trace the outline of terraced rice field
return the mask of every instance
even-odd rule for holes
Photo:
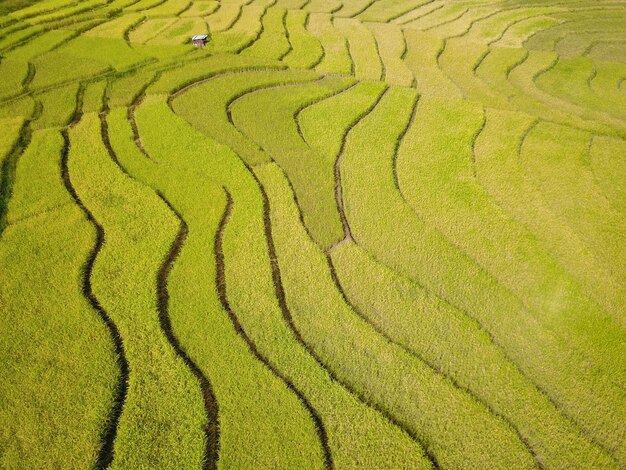
[[[0,458],[0,468],[409,469],[626,469],[626,4],[625,0],[26,0],[0,2]],[[193,34],[210,34],[205,48],[193,48]]]

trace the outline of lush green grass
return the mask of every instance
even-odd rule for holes
[[[497,12],[493,12],[471,25],[470,30],[463,36],[470,41],[483,42],[490,44],[499,40],[509,29],[514,27],[521,22],[526,21],[530,18],[561,12],[560,6],[551,6],[546,3],[544,7],[540,4],[536,6],[529,5],[528,8],[514,8]]]
[[[608,198],[610,203],[615,210],[623,214],[626,209],[626,193],[621,181],[622,175],[626,174],[626,160],[619,157],[615,158],[614,155],[624,155],[626,150],[624,141],[605,137],[597,137],[592,142],[589,158],[593,176],[602,193]]]
[[[343,139],[350,127],[354,125],[362,114],[376,102],[385,88],[384,84],[377,82],[361,83],[339,94],[304,108],[297,116],[297,121],[304,137],[308,144],[317,149],[330,165],[334,166],[341,149]]]
[[[296,11],[301,8],[305,6],[308,2],[307,0],[278,0],[276,4],[278,6],[284,8],[288,10],[292,10]]]
[[[488,53],[489,49],[485,44],[481,43],[466,42],[463,38],[455,38],[447,40],[445,47],[439,58],[438,62],[442,70],[469,99],[475,100],[490,106],[507,109],[508,105],[506,97],[494,92],[490,84],[482,81],[475,75],[474,71],[480,64],[481,59]]]
[[[131,374],[114,450],[116,465],[137,467],[157,465],[171,467],[182,466],[198,466],[202,460],[204,414],[199,386],[181,358],[177,356],[160,328],[156,303],[157,274],[177,232],[177,221],[154,193],[125,176],[109,156],[100,138],[100,121],[95,113],[84,116],[70,132],[69,174],[77,194],[104,230],[105,243],[96,258],[92,276],[93,293],[118,327],[124,346]],[[137,261],[129,263],[129,258]]]
[[[185,17],[203,17],[211,14],[220,8],[221,8],[221,3],[215,0],[208,0],[202,1],[193,2],[191,7],[178,16]]]
[[[0,49],[5,50],[9,50],[22,44],[34,35],[41,33],[44,29],[40,26],[20,25],[4,32],[3,36],[0,39]]]
[[[72,31],[56,30],[43,33],[35,39],[26,43],[23,45],[11,50],[7,55],[10,59],[27,61],[43,54],[49,50],[67,41],[72,35]]]
[[[285,27],[285,17],[288,12],[284,8],[272,7],[267,12],[262,21],[263,31],[257,41],[243,52],[247,55],[260,58],[276,59],[280,59],[286,55],[290,50],[291,45],[287,37],[287,31]]]
[[[126,31],[133,26],[137,25],[141,22],[143,17],[138,14],[125,14],[102,24],[86,32],[83,36],[92,37],[115,38],[122,39]]]
[[[348,42],[350,56],[354,64],[354,74],[357,79],[362,80],[381,80],[383,72],[383,66],[378,51],[376,42],[371,32],[360,21],[353,19],[337,19],[333,23],[337,30],[344,34]]]
[[[618,0],[461,0],[0,0],[0,363],[0,466],[8,468],[323,468],[327,469],[442,468],[623,468],[626,464],[626,285],[626,9]],[[193,47],[191,35],[209,33],[205,48]]]
[[[132,30],[129,35],[130,41],[134,43],[145,43],[159,35],[163,31],[176,22],[176,18],[151,18],[140,23],[139,26]]]
[[[60,84],[106,73],[110,68],[106,62],[96,59],[80,58],[68,53],[57,50],[33,60],[36,72],[30,86],[32,90]]]
[[[346,213],[355,239],[377,259],[398,271],[412,278],[450,303],[467,312],[482,324],[521,368],[568,411],[569,416],[573,418],[597,439],[607,436],[619,437],[621,433],[616,426],[618,421],[606,407],[602,414],[591,414],[592,409],[598,410],[621,399],[621,394],[609,378],[589,371],[583,367],[580,360],[572,356],[563,344],[541,328],[531,314],[524,309],[520,302],[501,286],[469,257],[416,215],[399,194],[395,182],[393,167],[394,142],[388,142],[386,149],[376,145],[376,134],[366,127],[364,121],[360,132],[349,136],[342,167]],[[540,354],[529,351],[527,347],[531,336],[533,344],[541,344]],[[561,364],[559,370],[548,370],[544,361]],[[367,217],[368,213],[380,214],[374,223]],[[383,118],[378,121],[371,121],[372,128],[380,128]],[[576,387],[563,387],[576,376]],[[375,174],[380,177],[373,182],[370,174]],[[604,431],[597,431],[601,425],[606,427]],[[606,398],[598,398],[601,390]],[[384,159],[375,155],[387,155]],[[616,449],[614,442],[609,448]]]
[[[89,12],[94,9],[105,5],[106,4],[105,0],[86,0],[77,4],[71,4],[66,7],[55,9],[48,13],[42,14],[28,20],[35,24],[44,24],[52,22],[56,20],[63,20],[70,19],[79,14]]]
[[[187,140],[191,149],[199,141],[206,142],[203,151],[190,153],[189,162],[184,164],[191,169],[198,168],[214,181],[224,185],[232,195],[235,206],[224,233],[225,282],[232,308],[261,351],[303,391],[321,417],[328,430],[331,451],[336,464],[349,467],[357,465],[361,458],[379,465],[390,463],[402,467],[411,465],[412,453],[420,451],[409,438],[371,409],[355,400],[345,389],[333,381],[298,342],[284,321],[278,302],[273,295],[274,288],[269,267],[270,263],[263,225],[263,203],[259,186],[235,155],[193,131],[173,116],[169,117],[167,108],[161,104],[158,109],[158,117],[172,120],[172,128],[178,130],[179,141]],[[210,146],[214,147],[222,156],[206,154]],[[286,414],[285,403],[277,402],[276,407]],[[288,452],[278,451],[279,455],[289,458]],[[297,455],[302,453],[304,444],[300,443]],[[285,416],[285,424],[290,424],[289,418]],[[263,457],[277,459],[278,455]],[[243,286],[254,286],[247,289]]]
[[[124,10],[129,12],[138,11],[143,12],[164,3],[163,0],[141,0],[131,4],[127,6]]]
[[[16,170],[12,196],[8,209],[8,223],[13,224],[23,219],[31,218],[71,203],[69,196],[60,185],[60,173],[59,166],[62,147],[62,142],[57,130],[34,131],[30,144],[20,158]],[[36,175],[36,185],[33,181],[34,175]]]
[[[211,32],[220,32],[229,29],[238,18],[241,10],[242,5],[236,2],[223,2],[218,10],[206,17],[206,20]]]
[[[440,8],[427,10],[417,17],[412,19],[407,25],[410,29],[415,29],[427,31],[440,25],[452,22],[461,17],[468,11],[468,4],[463,2],[447,2],[442,5],[439,5]],[[473,4],[469,1],[469,5]]]
[[[10,5],[9,0],[2,1],[2,3],[7,5],[12,10],[19,10],[12,12],[9,16],[12,18],[20,19],[29,17],[63,7],[73,3],[71,0],[46,0],[34,2],[30,2],[26,4],[21,8],[14,8],[17,4]]]
[[[0,167],[1,171],[0,190],[0,236],[7,223],[7,212],[10,201],[14,179],[19,153],[27,143],[28,138],[27,131],[23,117],[16,117],[12,118],[4,118],[0,121],[2,124],[2,132],[0,142]]]
[[[21,90],[22,85],[28,74],[28,63],[21,61],[7,59],[3,59],[0,63],[0,75],[4,78],[0,84],[0,96],[9,96],[17,94]]]
[[[156,72],[150,71],[143,71],[135,73],[123,75],[111,81],[108,85],[107,94],[108,104],[111,108],[119,106],[130,106],[138,95],[141,93],[142,89],[150,84],[153,80]]]
[[[79,87],[78,83],[72,83],[60,88],[51,90],[36,96],[41,104],[42,110],[40,117],[34,123],[35,128],[62,127],[67,125],[73,116],[76,105],[76,100]]]
[[[536,81],[538,87],[554,96],[560,97],[573,103],[609,114],[618,119],[626,120],[626,112],[622,106],[624,100],[615,101],[608,97],[599,96],[592,90],[590,83],[596,72],[595,65],[591,60],[581,57],[560,59],[556,65],[547,72],[541,75]]]
[[[507,47],[512,47],[521,48],[522,44],[532,35],[537,31],[557,25],[559,21],[558,19],[547,16],[540,16],[524,19],[510,26],[496,43],[498,46]]]
[[[489,455],[493,462],[511,468],[528,466],[533,461],[518,439],[507,426],[464,393],[454,388],[450,382],[423,363],[381,337],[346,304],[334,283],[324,255],[308,236],[299,220],[299,214],[285,178],[278,167],[264,166],[261,176],[271,204],[272,224],[288,228],[277,232],[274,237],[288,304],[295,322],[303,337],[338,377],[351,385],[357,393],[375,404],[398,421],[424,445],[426,449],[440,465],[461,468],[471,468]],[[481,431],[470,438],[464,430],[473,426]],[[302,290],[297,287],[303,283],[311,285],[312,289]],[[397,400],[400,395],[413,397],[409,400]],[[454,451],[462,447],[464,452]]]
[[[208,27],[204,19],[197,17],[193,18],[181,18],[162,31],[147,43],[153,45],[178,44],[185,44],[189,43],[191,37],[198,34],[209,34]]]
[[[440,95],[453,98],[462,97],[462,93],[454,83],[442,72],[437,62],[437,58],[445,44],[442,39],[430,34],[408,29],[404,33],[407,43],[407,51],[405,59],[406,65],[416,78],[416,86],[419,91],[427,94]]]
[[[320,42],[307,31],[306,27],[306,23],[309,17],[306,12],[295,10],[287,10],[286,24],[289,38],[292,48],[287,55],[283,58],[283,62],[292,68],[311,68],[319,63],[322,58],[323,50]]]
[[[593,94],[594,94],[600,99],[611,104],[611,109],[614,111],[621,110],[626,104],[626,96],[619,91],[619,83],[623,76],[626,69],[626,63],[596,62],[594,61],[595,70],[594,68],[595,76],[587,77],[588,82]]]
[[[410,28],[413,23],[418,23],[423,18],[445,7],[445,5],[440,2],[427,2],[416,8],[404,13],[390,21],[392,23],[404,26]],[[418,30],[419,26],[417,26]]]
[[[322,61],[316,66],[316,70],[322,73],[335,74],[348,74],[352,72],[353,64],[350,54],[347,41],[341,33],[332,26],[332,16],[319,13],[313,13],[309,15],[307,28],[321,43],[324,53]]]
[[[9,102],[0,107],[0,117],[9,119],[19,117],[28,118],[34,115],[38,112],[34,99],[30,96],[25,96]]]
[[[93,242],[92,233],[77,207],[67,207],[27,220],[5,230],[0,258],[4,267],[12,272],[12,276],[3,276],[1,295],[14,299],[10,306],[3,308],[3,331],[14,340],[3,344],[1,356],[5,373],[11,377],[11,381],[3,381],[0,391],[3,397],[0,413],[3,424],[1,438],[3,450],[2,465],[10,469],[18,461],[20,466],[43,467],[53,465],[61,467],[87,467],[94,464],[100,445],[100,436],[112,404],[113,388],[117,373],[114,355],[106,330],[82,295],[80,288],[81,265]],[[28,264],[34,272],[18,269],[22,264]]]
[[[186,10],[191,4],[190,0],[166,0],[166,1],[152,8],[147,9],[141,12],[149,18],[153,17],[166,16],[176,16],[180,13]]]
[[[5,15],[13,11],[23,9],[31,5],[38,0],[3,0],[0,4],[0,14]]]
[[[483,22],[488,20],[493,15],[498,13],[499,8],[494,5],[488,5],[472,4],[473,3],[465,4],[465,8],[457,15],[452,16],[444,21],[430,25],[427,29],[432,34],[445,38],[451,38],[464,37],[470,34],[472,30]]]
[[[384,23],[414,9],[418,8],[427,3],[427,0],[411,0],[407,1],[395,0],[382,0],[375,3],[369,8],[359,15],[358,18],[364,21],[379,22]]]
[[[532,233],[508,219],[473,180],[473,136],[479,131],[483,117],[479,108],[458,102],[423,99],[418,107],[414,126],[409,129],[397,160],[397,174],[400,190],[410,206],[429,224],[435,227],[459,248],[470,255],[478,265],[491,274],[532,312],[537,312],[537,318],[557,335],[566,339],[580,350],[596,356],[597,365],[608,367],[608,372],[619,383],[624,383],[624,372],[620,365],[626,352],[623,348],[626,338],[623,331],[596,305],[586,299],[585,290],[580,288],[549,254],[534,242]],[[589,182],[577,192],[591,198],[594,192],[588,176],[575,171],[571,168],[567,173],[572,175],[572,180]],[[620,220],[611,220],[609,212],[596,216],[616,227],[613,236],[617,236]],[[610,252],[613,258],[618,258],[612,270],[619,279],[619,250]],[[618,247],[620,241],[608,239],[604,245]],[[497,252],[508,252],[506,260],[493,255]],[[493,233],[507,234],[494,240]],[[412,158],[418,151],[423,155],[418,159]],[[598,211],[602,206],[596,201],[594,205]],[[432,128],[440,129],[437,133],[429,132]],[[574,137],[568,134],[567,138],[571,143]],[[601,223],[596,219],[595,227]],[[566,199],[562,194],[560,201]]]
[[[333,14],[336,17],[353,17],[373,3],[373,0],[354,0],[349,2],[344,2],[341,8]]]
[[[403,59],[404,55],[408,52],[407,47],[406,40],[402,31],[390,25],[373,24],[369,27],[372,32],[377,42],[380,57],[383,63],[385,75],[385,81],[393,85],[404,86],[408,87],[413,85],[414,81],[414,74],[408,68]]]
[[[509,79],[521,92],[510,101],[520,109],[563,124],[572,126],[600,134],[611,134],[624,135],[624,123],[593,109],[586,108],[551,95],[538,88],[534,80],[536,77],[556,64],[557,57],[554,53],[531,50],[526,60],[520,65],[514,68],[509,74]]]
[[[478,326],[475,322],[416,284],[378,263],[364,250],[353,243],[344,243],[331,254],[343,287],[348,297],[378,329],[422,358],[434,368],[453,379],[458,386],[470,391],[475,399],[490,404],[492,412],[504,417],[521,435],[545,467],[575,466],[582,461],[600,464],[609,462],[599,449],[582,436],[575,426],[561,415],[557,409],[515,366]]]
[[[249,467],[253,462],[262,467],[302,467],[307,461],[314,467],[321,464],[321,450],[313,424],[304,408],[297,398],[278,377],[272,376],[267,369],[262,369],[263,378],[251,379],[247,394],[255,390],[257,397],[246,397],[244,404],[256,410],[249,414],[240,412],[244,418],[234,419],[234,425],[254,429],[254,441],[249,433],[235,432],[231,438],[239,441],[243,438],[251,441],[247,445],[252,453],[238,451],[229,458],[235,461],[242,458],[252,459],[241,464]],[[172,115],[165,103],[147,103],[138,112],[139,121],[147,148],[152,156],[164,164],[169,164],[193,173],[201,172],[207,174],[216,183],[228,184],[235,198],[240,192],[232,184],[245,185],[246,181],[242,179],[244,168],[226,148],[201,136],[178,117]],[[162,133],[153,124],[159,122],[169,122],[168,129],[176,139],[162,139]],[[188,149],[188,161],[179,161],[173,151],[178,142]],[[260,198],[254,193],[241,203],[244,208],[252,209],[255,203],[258,211]],[[234,212],[227,230],[234,230],[240,223],[247,224],[247,217],[240,222],[238,213]],[[235,313],[243,321],[245,313],[233,297],[230,304]],[[184,328],[188,335],[196,336],[196,342],[202,343],[203,339],[192,329]],[[258,367],[260,363],[248,355],[248,365],[252,359],[252,370],[259,374]],[[219,176],[232,174],[230,181],[220,181]],[[184,309],[179,312],[179,322],[183,322]],[[224,321],[229,316],[223,311],[219,311]],[[213,355],[207,355],[204,363],[211,362]],[[204,143],[205,147],[196,147],[199,140]],[[219,369],[213,369],[215,375],[222,375]],[[231,347],[230,343],[222,345],[223,350]],[[226,287],[230,284],[227,270],[226,277]],[[261,413],[261,422],[253,417]],[[260,381],[264,383],[263,387],[254,386]],[[187,281],[180,279],[181,287]],[[235,331],[230,326],[231,337]],[[234,368],[241,374],[242,368]],[[186,293],[194,293],[185,288]]]
[[[292,83],[305,82],[318,78],[317,73],[310,71],[259,71],[254,72],[231,74],[216,77],[205,83],[192,88],[175,99],[172,104],[174,110],[202,132],[232,149],[249,165],[255,165],[269,162],[271,158],[264,150],[233,126],[228,117],[227,110],[229,103],[244,93],[265,87],[277,86]]]
[[[0,413],[3,425],[0,439],[3,450],[2,466],[9,468],[17,466],[42,467],[50,466],[69,467],[92,466],[100,449],[100,437],[109,414],[118,374],[113,345],[104,324],[81,293],[83,264],[94,243],[95,234],[78,207],[74,206],[61,181],[60,162],[63,140],[57,130],[34,132],[30,144],[19,162],[9,213],[9,225],[3,233],[0,255],[3,270],[0,293],[3,314],[1,324],[10,341],[3,341],[0,352],[6,375],[12,380],[2,380]],[[32,266],[32,270],[19,269],[24,265]]]
[[[268,151],[274,161],[280,164],[288,175],[301,205],[305,224],[316,241],[323,247],[329,247],[341,233],[341,226],[334,196],[333,166],[328,161],[324,162],[316,152],[309,148],[299,135],[294,120],[295,113],[303,106],[344,89],[352,83],[352,79],[336,78],[329,78],[320,82],[296,87],[274,88],[252,92],[238,99],[231,107],[233,122],[244,133]],[[252,109],[264,109],[264,118],[260,120],[252,119]]]
[[[599,262],[607,268],[617,280],[624,279],[626,265],[623,251],[625,215],[612,208],[596,185],[587,162],[590,136],[583,132],[551,124],[539,123],[529,134],[522,147],[521,156],[525,173],[535,184],[548,204],[565,219],[597,258]],[[554,171],[559,171],[560,185],[548,185],[546,179],[556,176]],[[538,159],[537,145],[548,151],[549,158]],[[585,194],[585,198],[571,198],[575,194]]]
[[[600,264],[580,238],[548,205],[530,179],[525,176],[520,156],[520,145],[523,137],[533,123],[533,117],[522,114],[488,109],[486,113],[486,122],[485,129],[475,144],[476,169],[477,177],[483,187],[500,207],[534,233],[538,243],[547,248],[569,274],[586,290],[588,296],[594,300],[619,321],[624,298],[626,291],[607,269]],[[601,146],[604,139],[596,138]],[[505,136],[500,140],[495,136]],[[619,172],[613,175],[618,179]]]
[[[508,79],[509,72],[519,64],[526,59],[528,52],[520,48],[498,47],[492,47],[474,71],[476,77],[483,81],[489,88],[489,94],[496,93],[503,99],[508,100],[518,93],[517,89]]]
[[[120,109],[111,113],[108,119],[111,141],[123,167],[135,177],[163,193],[182,215],[189,227],[189,234],[170,276],[170,314],[174,331],[186,347],[188,353],[210,379],[219,403],[220,459],[234,466],[250,466],[255,461],[262,465],[275,457],[264,454],[264,449],[277,447],[274,435],[282,436],[273,429],[273,419],[281,414],[280,405],[274,402],[285,398],[285,392],[262,365],[251,357],[244,341],[238,337],[219,301],[215,287],[215,261],[211,249],[218,224],[225,206],[225,196],[220,186],[197,178],[189,178],[188,162],[182,162],[173,168],[170,164],[163,170],[164,161],[157,165],[144,157],[136,146],[124,110]],[[180,184],[170,177],[172,173],[189,182],[189,186]],[[257,384],[270,382],[270,389],[258,388]],[[193,186],[203,188],[198,191],[190,191]],[[216,148],[218,154],[225,150]],[[201,276],[190,273],[202,272]],[[151,119],[152,112],[145,119]]]
[[[590,43],[584,53],[589,57],[602,62],[618,62],[623,65],[626,61],[626,56],[620,43],[609,40],[604,41],[599,41]]]
[[[339,0],[310,0],[303,8],[305,11],[321,13],[332,13],[340,9],[343,3]]]
[[[102,109],[104,96],[107,85],[107,80],[100,80],[86,85],[82,98],[82,111],[85,113],[94,112],[98,112]]]
[[[0,140],[0,158],[4,159],[18,140],[23,123],[23,119],[16,117],[14,118],[2,119],[2,125],[0,128],[2,132]]]
[[[209,45],[210,49],[217,52],[239,52],[252,44],[259,36],[263,29],[263,18],[269,8],[276,0],[257,0],[241,7],[241,11],[235,14],[234,23],[227,26],[225,30],[214,34]],[[215,31],[212,25],[209,16],[209,27],[210,31]]]
[[[279,69],[283,67],[277,62],[270,59],[262,59],[237,55],[213,55],[201,60],[188,64],[182,64],[179,66],[163,72],[159,74],[158,78],[146,91],[150,94],[170,94],[179,91],[185,87],[227,72],[244,72],[249,70],[262,69]]]

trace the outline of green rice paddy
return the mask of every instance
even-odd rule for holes
[[[626,469],[626,2],[620,0],[128,0],[0,0],[0,468],[15,469],[219,469]],[[190,43],[196,34],[209,34],[204,48]]]

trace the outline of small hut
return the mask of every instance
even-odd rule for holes
[[[196,35],[192,37],[192,43],[197,47],[204,47],[206,44],[208,37],[208,35],[204,34],[200,35]]]

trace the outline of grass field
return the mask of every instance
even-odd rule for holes
[[[192,469],[626,469],[626,2],[620,0],[111,0],[0,0],[0,468],[13,469]],[[210,36],[202,49],[190,43],[196,33]]]

